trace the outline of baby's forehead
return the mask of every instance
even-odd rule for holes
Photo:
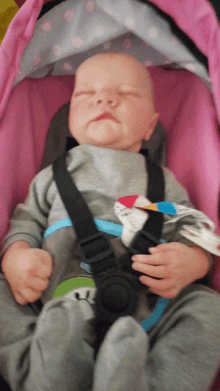
[[[126,74],[128,80],[132,82],[138,79],[142,82],[139,84],[144,84],[147,88],[151,87],[151,81],[150,76],[143,64],[142,64],[133,57],[129,55],[121,54],[115,54],[111,55],[111,54],[106,54],[96,55],[84,61],[78,68],[76,74],[76,82],[81,84],[81,82],[85,81],[94,82],[94,75],[99,75],[102,70],[110,72],[112,76],[116,79],[126,79]]]

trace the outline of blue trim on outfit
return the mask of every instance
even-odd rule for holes
[[[119,237],[122,235],[123,226],[119,224],[114,223],[110,221],[94,218],[94,221],[98,230],[102,232],[110,234]],[[62,228],[68,227],[72,227],[73,226],[72,222],[70,218],[66,218],[68,219],[63,219],[51,226],[45,231],[44,235],[44,239],[45,239],[50,235],[54,234],[54,233]]]

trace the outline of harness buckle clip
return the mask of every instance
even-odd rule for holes
[[[111,245],[110,240],[101,233],[97,233],[89,237],[78,242],[79,250],[82,257],[85,263],[90,264],[92,264],[98,261],[100,261],[108,257],[114,257],[114,253]],[[103,247],[107,249],[105,250],[100,253],[100,247]],[[92,253],[93,255],[91,256],[88,255]]]
[[[144,230],[139,230],[132,241],[131,246],[130,244],[129,249],[132,253],[133,254],[146,254],[148,253],[148,249],[149,247],[153,247],[161,243],[158,239],[148,232]],[[143,245],[144,247],[144,251],[142,251]],[[144,242],[143,240],[144,238]]]

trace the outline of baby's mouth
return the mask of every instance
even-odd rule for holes
[[[101,115],[94,119],[94,121],[97,121],[105,119],[109,119],[113,120],[117,122],[119,122],[116,118],[109,113],[107,112],[102,113]]]

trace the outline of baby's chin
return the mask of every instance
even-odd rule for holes
[[[94,145],[112,148],[112,147],[117,145],[121,140],[121,136],[122,136],[118,124],[113,121],[105,121],[107,122],[101,124],[101,122],[105,122],[103,121],[98,121],[90,124],[86,130],[85,134],[84,135],[84,141]]]

